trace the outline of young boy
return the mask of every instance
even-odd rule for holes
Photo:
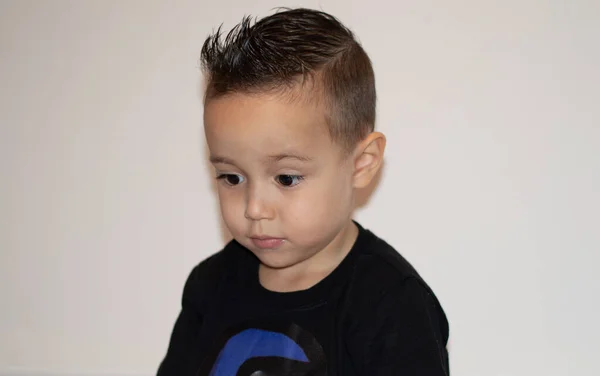
[[[305,9],[280,11],[253,24],[247,17],[222,40],[219,32],[209,37],[202,48],[202,62],[208,76],[204,107],[204,126],[211,161],[215,168],[222,216],[234,239],[223,250],[195,266],[184,287],[181,312],[175,324],[168,350],[158,370],[158,376],[311,375],[315,376],[388,375],[440,376],[449,374],[447,353],[448,321],[434,294],[409,263],[389,245],[352,219],[356,190],[369,185],[380,168],[386,142],[383,134],[374,131],[376,98],[374,75],[368,56],[347,28],[329,14]]]

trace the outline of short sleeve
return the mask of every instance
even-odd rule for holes
[[[386,291],[376,303],[362,308],[354,316],[356,320],[346,339],[346,345],[353,365],[359,375],[379,376],[384,375],[422,376],[449,376],[448,356],[446,345],[448,337],[448,325],[445,315],[436,299],[425,285],[418,278],[411,277],[400,282]]]

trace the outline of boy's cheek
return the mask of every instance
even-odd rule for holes
[[[335,189],[324,189],[313,192],[288,203],[287,210],[280,212],[282,216],[290,215],[294,217],[294,223],[310,232],[315,231],[314,228],[326,227],[333,222],[337,222],[341,218],[346,217],[350,205],[348,204],[351,200],[347,192],[339,187],[329,187]]]
[[[222,216],[224,220],[229,227],[235,225],[236,219],[239,220],[244,219],[244,209],[243,202],[236,195],[232,195],[231,192],[225,192],[223,193],[219,192],[219,204]],[[238,217],[241,219],[237,219]]]

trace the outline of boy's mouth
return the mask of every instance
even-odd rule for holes
[[[266,249],[275,249],[282,245],[284,241],[284,239],[283,238],[279,238],[264,236],[251,236],[250,238],[253,243],[257,248]]]

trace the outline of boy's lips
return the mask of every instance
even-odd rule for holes
[[[250,238],[254,245],[259,248],[264,249],[275,249],[279,247],[284,241],[284,239],[283,238],[279,238],[266,236],[251,236]]]

